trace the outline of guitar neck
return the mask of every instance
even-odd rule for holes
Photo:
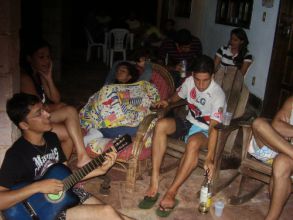
[[[114,149],[110,148],[108,150],[100,155],[96,158],[92,160],[92,161],[85,165],[81,168],[70,175],[63,180],[64,185],[64,189],[65,191],[69,189],[82,179],[88,174],[95,169],[100,166],[102,166],[103,163],[106,159],[106,153],[112,152],[113,150]]]

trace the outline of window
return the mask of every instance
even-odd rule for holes
[[[250,26],[252,12],[253,4],[253,0],[218,0],[216,15],[216,23],[238,27],[249,28]]]

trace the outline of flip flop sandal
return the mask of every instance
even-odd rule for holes
[[[157,201],[160,195],[160,193],[155,193],[157,194],[153,197],[145,196],[143,200],[141,201],[140,202],[138,206],[141,209],[148,209],[152,208]]]
[[[173,207],[163,207],[160,205],[161,206],[157,208],[156,211],[157,216],[162,217],[168,217],[174,209],[179,203],[179,200],[177,199],[175,199],[175,203]]]

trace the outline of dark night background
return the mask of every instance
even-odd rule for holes
[[[112,17],[112,20],[120,21],[129,15],[132,10],[136,15],[139,20],[154,24],[156,23],[157,1],[153,0],[142,1],[138,0],[108,0],[104,1],[96,0],[62,0],[62,12],[63,16],[70,16],[70,19],[63,19],[71,22],[67,24],[62,24],[69,27],[71,38],[72,36],[71,42],[73,47],[81,47],[85,44],[83,27],[86,16],[91,10],[97,13],[102,10],[106,12],[106,14]],[[21,38],[28,38],[36,36],[41,36],[42,32],[42,0],[21,0]]]

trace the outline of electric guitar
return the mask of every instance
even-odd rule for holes
[[[73,193],[71,188],[84,177],[89,173],[98,167],[102,165],[105,160],[106,160],[105,155],[107,152],[116,151],[118,152],[122,150],[131,143],[131,137],[128,135],[124,135],[124,136],[116,138],[113,143],[113,147],[108,150],[78,170],[72,173],[68,167],[63,164],[59,163],[53,165],[49,168],[41,179],[58,179],[63,181],[64,187],[63,191],[62,191],[57,194],[48,194],[38,193],[33,195],[24,201],[13,206],[8,209],[4,210],[2,213],[7,220],[50,220],[54,220],[60,212],[69,208],[75,206],[79,203],[79,199],[76,194]],[[21,188],[32,183],[25,182],[15,185],[12,190]]]

